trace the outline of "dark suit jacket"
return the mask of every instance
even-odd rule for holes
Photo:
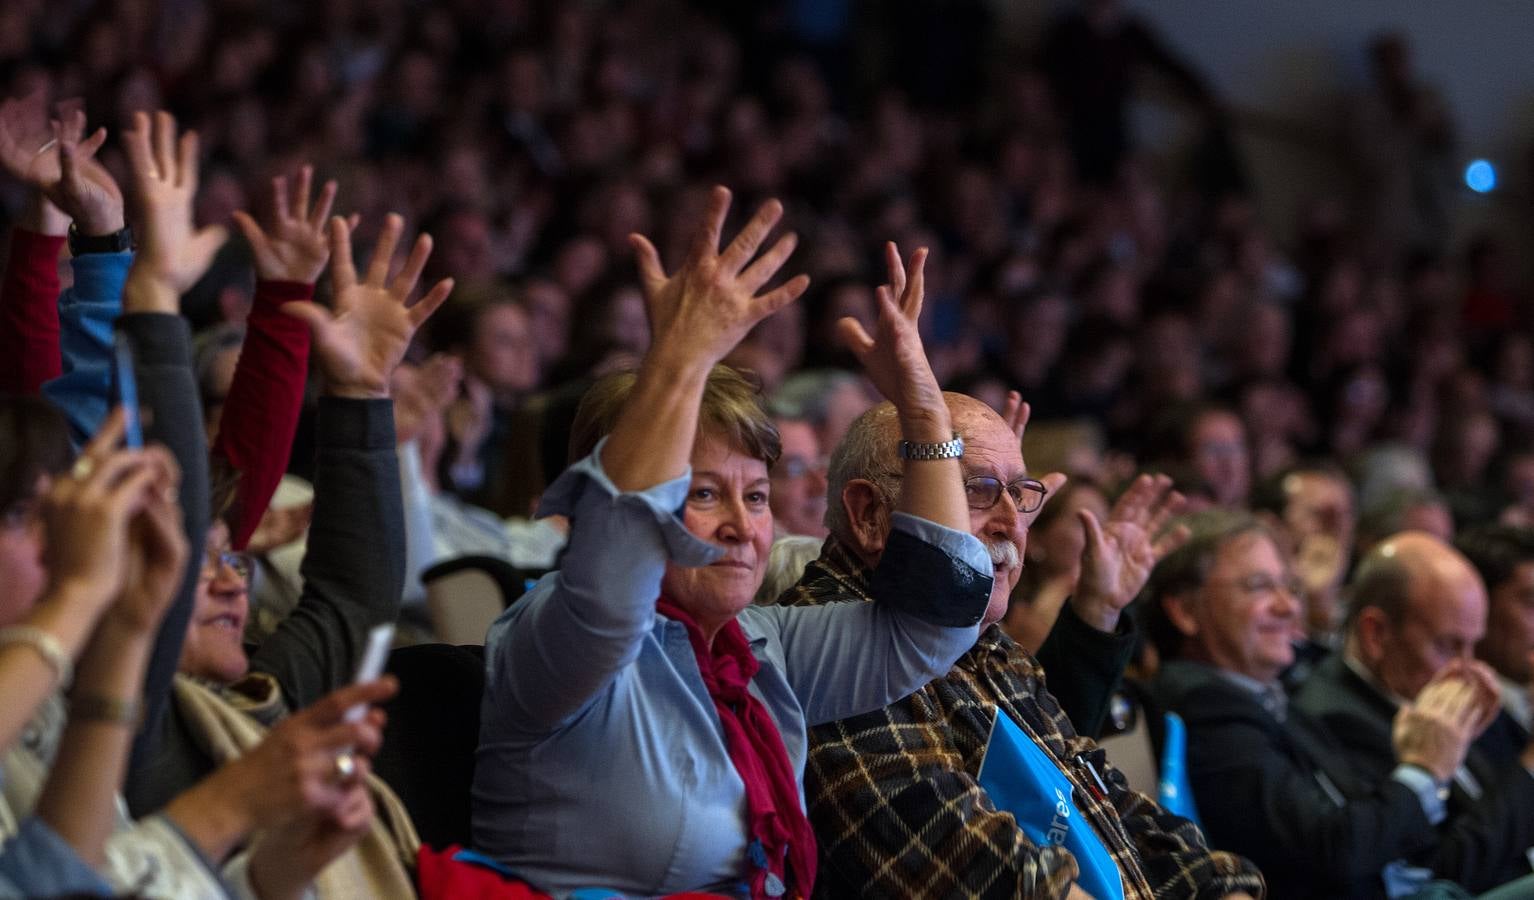
[[[1157,702],[1184,718],[1188,731],[1188,774],[1197,808],[1211,845],[1251,858],[1267,877],[1270,897],[1288,900],[1374,900],[1385,896],[1380,872],[1386,864],[1402,858],[1420,866],[1433,852],[1439,840],[1413,791],[1398,782],[1360,776],[1325,730],[1302,711],[1292,709],[1282,724],[1266,711],[1251,693],[1225,679],[1212,667],[1175,660],[1164,665],[1153,689]]]
[[[1458,782],[1451,787],[1448,819],[1440,825],[1441,842],[1431,864],[1437,874],[1478,893],[1530,872],[1526,849],[1534,845],[1534,776],[1515,763],[1498,765],[1473,747],[1465,764],[1480,786],[1480,796],[1473,796]],[[1337,740],[1353,766],[1368,777],[1385,780],[1396,765],[1391,733],[1396,708],[1392,702],[1347,666],[1340,652],[1323,663],[1295,696],[1295,705],[1320,721]]]
[[[1476,741],[1474,749],[1495,765],[1509,765],[1520,764],[1521,755],[1534,737],[1511,717],[1504,708],[1482,736]]]

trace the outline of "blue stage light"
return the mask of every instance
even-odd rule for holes
[[[1477,193],[1487,193],[1493,190],[1497,184],[1497,173],[1493,164],[1486,159],[1475,159],[1465,168],[1464,179],[1466,186]]]

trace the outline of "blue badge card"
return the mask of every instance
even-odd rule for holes
[[[1012,814],[1029,839],[1039,846],[1057,845],[1069,850],[1078,862],[1080,887],[1098,900],[1125,900],[1119,870],[1091,825],[1083,819],[1073,802],[1073,785],[1065,775],[1010,717],[998,710],[977,780],[998,809]]]

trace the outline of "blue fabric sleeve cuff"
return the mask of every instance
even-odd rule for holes
[[[37,816],[29,816],[22,822],[16,835],[0,848],[0,885],[9,882],[30,896],[74,894],[92,896],[114,896],[111,886],[80,858],[73,848]]]
[[[1390,778],[1410,789],[1416,795],[1429,822],[1436,826],[1447,817],[1446,802],[1440,795],[1439,786],[1429,773],[1418,767],[1407,765],[1398,765],[1392,772]]]
[[[607,475],[600,462],[601,453],[607,441],[605,436],[589,455],[570,466],[543,494],[537,516],[564,515],[574,521],[579,518],[583,494],[594,490],[604,498],[636,512],[642,511],[657,524],[669,560],[690,567],[708,565],[723,556],[724,550],[699,538],[686,529],[681,516],[687,497],[691,476],[690,468],[677,478],[657,484],[640,491],[621,492]]]
[[[952,628],[968,628],[980,623],[987,608],[993,584],[992,567],[982,545],[972,535],[901,513],[896,513],[885,547],[870,579],[870,595],[880,603],[934,625]],[[984,562],[983,568],[976,565],[976,553]]]

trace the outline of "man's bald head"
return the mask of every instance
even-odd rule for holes
[[[1479,575],[1469,561],[1449,544],[1426,532],[1404,532],[1383,540],[1364,557],[1353,580],[1349,622],[1349,646],[1384,685],[1400,697],[1410,699],[1444,666],[1456,658],[1468,658],[1484,633],[1487,610],[1486,591]]]
[[[871,408],[854,420],[845,437],[831,453],[828,472],[826,524],[830,533],[849,543],[853,538],[851,523],[841,499],[848,484],[856,479],[875,483],[887,497],[894,498],[899,496],[898,474],[902,470],[897,448],[901,439],[899,421],[893,404],[887,401]],[[968,442],[972,434],[987,427],[1007,428],[1005,421],[985,403],[967,395],[945,391],[943,396],[955,430]]]

